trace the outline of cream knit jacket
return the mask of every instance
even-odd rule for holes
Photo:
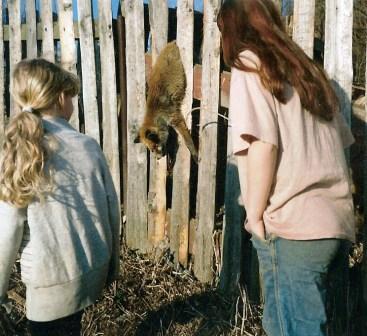
[[[45,131],[55,139],[57,146],[47,162],[47,169],[52,172],[53,190],[41,201],[36,199],[25,208],[19,209],[0,201],[0,303],[6,304],[10,273],[18,252],[21,256],[22,278],[27,288],[26,306],[28,319],[36,321],[49,321],[73,314],[93,303],[100,295],[106,283],[116,278],[119,267],[119,253],[120,217],[118,200],[106,160],[97,142],[91,138],[76,131],[67,121],[60,118],[48,118],[43,120]],[[22,243],[24,231],[27,231],[26,244]],[[28,227],[24,226],[27,220]],[[26,246],[20,250],[21,245]]]

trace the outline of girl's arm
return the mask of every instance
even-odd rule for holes
[[[260,238],[265,239],[265,230],[263,220],[263,214],[267,206],[273,181],[277,157],[277,147],[271,144],[253,138],[249,139],[250,145],[248,150],[247,167],[247,206],[246,210],[248,223],[247,226],[251,232]]]
[[[24,222],[26,219],[26,208],[18,209],[4,202],[0,202],[0,304],[4,304],[7,303],[7,293],[11,271],[16,259],[17,254],[21,244],[23,236]]]

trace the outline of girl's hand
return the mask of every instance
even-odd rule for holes
[[[251,234],[253,234],[257,237],[263,240],[264,240],[266,239],[265,234],[265,229],[264,222],[261,220],[257,220],[259,221],[254,221],[252,222],[250,221],[249,220],[247,225],[249,230]]]

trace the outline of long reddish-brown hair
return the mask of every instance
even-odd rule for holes
[[[329,121],[333,119],[333,114],[340,108],[337,97],[324,70],[303,52],[301,48],[287,35],[278,10],[272,0],[225,0],[218,14],[218,26],[222,35],[222,44],[224,61],[229,66],[245,71],[258,73],[265,88],[269,90],[282,103],[286,103],[285,87],[287,83],[294,87],[298,92],[303,107],[311,113]],[[240,53],[245,50],[249,50],[257,55],[261,63],[259,69],[247,66],[241,61]]]

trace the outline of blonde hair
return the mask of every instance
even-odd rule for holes
[[[42,198],[42,195],[50,189],[50,178],[45,171],[45,163],[49,153],[47,137],[44,131],[41,117],[43,113],[59,107],[59,99],[61,94],[73,96],[77,95],[79,91],[79,81],[76,76],[55,64],[42,59],[22,60],[17,64],[13,73],[11,93],[14,100],[22,110],[13,116],[6,128],[0,168],[0,200],[10,203],[19,208],[27,206],[35,197]]]

